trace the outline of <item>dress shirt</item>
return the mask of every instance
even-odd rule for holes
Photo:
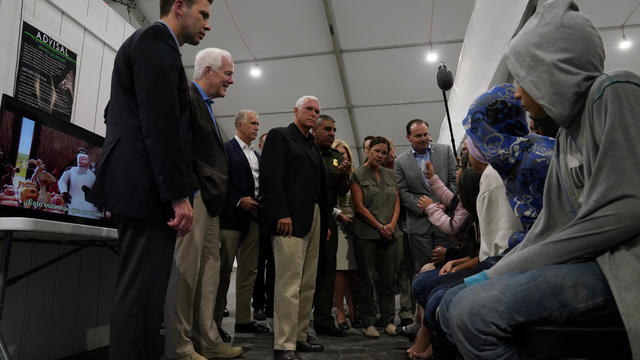
[[[417,164],[418,168],[419,168],[424,181],[427,187],[429,188],[430,186],[428,182],[428,179],[424,173],[424,171],[426,168],[426,161],[431,161],[431,146],[429,145],[424,154],[420,154],[418,153],[411,147],[412,152]]]
[[[259,162],[255,153],[253,149],[252,149],[249,144],[244,143],[237,135],[233,136],[240,146],[249,163],[253,177],[254,183],[254,198],[257,199],[259,192]]]

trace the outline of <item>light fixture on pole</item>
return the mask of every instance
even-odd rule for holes
[[[250,75],[255,78],[260,77],[262,73],[258,63],[256,62],[252,68],[250,70]]]
[[[433,26],[434,12],[435,0],[432,0],[431,19],[430,18],[429,33],[429,39],[428,43],[429,45],[429,49],[426,56],[426,61],[430,63],[435,63],[438,59],[438,54],[434,51],[432,41],[432,30]]]
[[[630,48],[632,45],[632,41],[628,39],[627,38],[625,33],[624,28],[626,24],[637,9],[640,5],[640,0],[638,0],[635,5],[634,7],[623,22],[621,26],[622,38],[618,45],[618,48],[622,50],[626,50]]]

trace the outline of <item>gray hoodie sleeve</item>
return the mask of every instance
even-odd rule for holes
[[[636,75],[626,71],[610,76],[603,76],[597,80],[591,90],[581,117],[569,131],[560,130],[558,141],[571,142],[578,136],[577,145],[583,158],[584,174],[584,187],[579,198],[572,199],[570,187],[575,180],[575,174],[562,173],[563,165],[576,159],[562,151],[562,143],[557,146],[545,189],[543,213],[548,213],[539,218],[531,232],[523,242],[488,271],[488,277],[493,278],[510,272],[530,270],[545,265],[560,263],[587,256],[593,256],[618,244],[636,237],[640,232],[640,188],[637,184],[638,167],[638,145],[640,141],[640,126],[636,123],[640,110],[640,81]],[[564,224],[551,220],[554,216],[565,217],[571,220]],[[561,213],[572,207],[575,215]],[[564,196],[558,197],[561,192]]]

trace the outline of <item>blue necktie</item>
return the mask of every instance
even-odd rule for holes
[[[212,120],[218,136],[221,140],[222,139],[221,136],[218,126],[211,108],[212,103],[213,105],[213,100],[211,99],[206,99],[205,102],[206,103]]]

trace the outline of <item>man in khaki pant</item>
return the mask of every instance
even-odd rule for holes
[[[320,111],[320,106],[317,98],[310,96],[304,96],[297,101],[293,110],[295,120],[288,127],[274,128],[268,134],[263,150],[260,171],[260,180],[266,203],[266,221],[273,236],[272,240],[275,263],[274,336],[274,359],[281,360],[301,359],[295,351],[309,352],[324,350],[322,345],[309,343],[307,337],[315,286],[320,239],[325,239],[327,235],[327,220],[329,213],[327,202],[327,179],[326,168],[309,131],[314,127]]]
[[[233,84],[233,60],[227,51],[214,48],[208,48],[198,52],[195,59],[194,74],[195,81],[190,86],[192,148],[194,183],[199,184],[199,191],[193,195],[194,218],[192,231],[186,235],[178,238],[175,245],[174,260],[168,285],[164,312],[165,334],[165,345],[164,358],[169,359],[192,360],[202,360],[206,358],[234,358],[242,355],[242,348],[229,346],[222,342],[213,319],[213,314],[219,277],[219,220],[217,216],[221,209],[226,194],[227,180],[227,158],[211,107],[212,98],[225,97],[227,87]]]
[[[259,164],[260,156],[251,147],[252,141],[256,139],[259,129],[259,121],[257,112],[249,110],[241,110],[235,117],[236,136],[224,144],[228,157],[228,168],[229,180],[224,208],[220,215],[220,224],[221,228],[220,237],[221,246],[220,253],[221,261],[220,278],[214,318],[220,330],[227,299],[227,295],[234,258],[237,258],[238,266],[236,277],[236,298],[235,333],[265,333],[270,332],[268,328],[251,320],[251,298],[257,271],[259,243],[259,229],[257,216],[259,192]]]

